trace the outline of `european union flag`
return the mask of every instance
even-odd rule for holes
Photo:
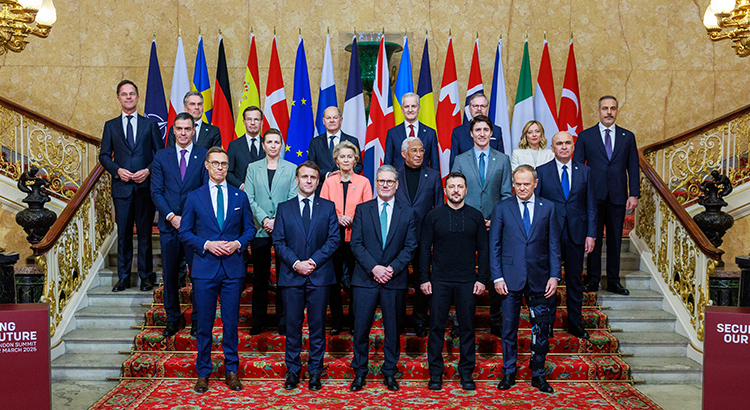
[[[314,135],[314,120],[312,106],[309,78],[303,40],[300,35],[296,58],[294,80],[293,97],[289,128],[286,143],[287,141],[286,154],[283,158],[298,165],[306,160],[310,141]]]

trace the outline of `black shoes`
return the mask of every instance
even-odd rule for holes
[[[338,327],[333,327],[330,331],[330,335],[333,336],[339,335],[343,331],[342,328]]]
[[[461,386],[463,390],[476,390],[476,385],[471,376],[467,377],[462,376],[461,379]]]
[[[355,377],[350,386],[350,391],[359,391],[363,389],[363,388],[366,384],[366,379],[365,375],[358,375],[360,376],[355,376]]]
[[[392,375],[384,375],[383,383],[387,388],[388,390],[395,391],[399,391],[400,389],[399,385],[394,376]]]
[[[148,278],[146,279],[141,279],[140,290],[141,291],[149,291],[153,290],[154,286],[152,279]]]
[[[428,331],[424,324],[419,324],[415,325],[415,333],[417,337],[424,337],[428,335]]]
[[[317,391],[321,390],[322,386],[320,375],[321,374],[311,374],[310,377],[309,381],[308,386],[311,391]]]
[[[599,284],[587,283],[583,285],[583,288],[584,292],[595,292],[599,290]]]
[[[571,325],[568,329],[568,333],[578,338],[587,339],[591,338],[590,337],[589,333],[581,326],[575,325]]]
[[[163,336],[166,337],[164,338],[176,335],[184,326],[184,320],[185,319],[181,318],[176,322],[168,322],[163,332]]]
[[[252,326],[251,331],[250,329],[249,334],[253,336],[261,334],[262,332],[263,327],[261,326]]]
[[[545,379],[544,376],[539,376],[535,377],[532,377],[531,386],[539,389],[539,391],[546,393],[553,393],[554,391],[553,389],[548,383]]]
[[[117,283],[115,285],[112,290],[112,292],[118,292],[123,291],[126,289],[130,288],[130,280],[128,279],[119,279]]]
[[[502,327],[500,326],[492,326],[490,332],[490,334],[497,336],[498,338],[502,338]]]
[[[502,379],[499,383],[497,388],[500,390],[509,390],[515,383],[516,375],[517,374],[513,373],[512,374],[504,375]]]
[[[623,287],[620,283],[615,283],[617,284],[609,285],[607,287],[607,291],[610,292],[621,295],[628,295],[630,294],[629,290]]]
[[[296,389],[299,383],[299,376],[293,373],[287,373],[284,385],[284,389],[289,390],[291,390]]]
[[[429,381],[428,384],[428,389],[430,390],[437,391],[442,389],[442,380],[441,376],[431,376]]]

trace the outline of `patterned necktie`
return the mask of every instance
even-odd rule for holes
[[[256,143],[257,138],[252,138],[251,141],[251,157],[254,159],[258,157],[258,152],[257,148]]]
[[[197,122],[194,123],[195,130],[192,141],[194,145],[195,144],[196,144],[198,136],[199,130],[199,123]]]
[[[223,230],[224,221],[225,217],[224,212],[224,198],[221,185],[216,185],[217,189],[217,201],[216,199],[217,208],[216,212],[217,216],[217,220],[220,230]]]
[[[335,135],[331,135],[333,136],[330,136],[329,147],[330,153],[332,154],[334,150],[334,141]]]
[[[612,155],[612,142],[610,132],[612,132],[608,129],[605,129],[605,149],[608,159],[612,160],[611,159]]]
[[[524,208],[523,221],[527,237],[528,237],[530,229],[531,224],[531,220],[530,215],[528,208],[529,201],[523,201]]]
[[[415,136],[414,125],[412,124],[409,125],[410,130],[409,137],[413,137]]]
[[[186,171],[186,160],[185,156],[187,152],[187,150],[182,148],[181,153],[181,157],[179,165],[180,170],[181,180],[184,180],[185,175]]]
[[[129,146],[130,145],[131,149],[133,148],[135,144],[135,140],[133,126],[131,122],[133,115],[127,115],[127,130],[126,135]]]
[[[309,232],[311,219],[310,201],[308,197],[303,199],[304,204],[303,208],[302,215],[303,226],[306,234]]]
[[[485,170],[486,166],[485,161],[485,154],[483,151],[480,155],[479,162],[479,172],[482,185],[486,184],[485,183]]]
[[[562,170],[562,175],[561,180],[562,188],[565,198],[568,199],[570,188],[569,178],[567,170],[567,165],[563,165]]]
[[[380,219],[382,242],[383,249],[385,248],[388,228],[388,223],[387,218],[388,220],[387,209],[388,203],[384,201],[382,210],[380,214]]]

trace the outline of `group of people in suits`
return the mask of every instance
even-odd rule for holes
[[[490,291],[492,333],[502,338],[503,376],[497,388],[505,391],[515,384],[518,323],[522,299],[526,299],[532,322],[532,385],[544,392],[553,392],[543,375],[555,314],[555,294],[565,265],[570,334],[588,339],[581,317],[583,291],[597,291],[600,281],[600,254],[604,225],[608,234],[607,291],[628,294],[619,281],[619,247],[625,210],[638,206],[637,152],[633,133],[614,125],[618,106],[615,97],[603,96],[599,102],[599,125],[581,132],[576,143],[567,131],[553,135],[549,150],[541,123],[533,121],[525,126],[521,150],[537,151],[515,155],[516,167],[503,151],[501,132],[487,116],[487,98],[476,94],[468,105],[472,121],[453,130],[450,174],[441,182],[436,132],[418,121],[419,97],[411,92],[401,99],[405,122],[387,131],[385,164],[377,170],[373,190],[369,180],[359,174],[363,163],[357,139],[341,132],[341,112],[334,106],[324,111],[325,133],[310,140],[309,160],[297,166],[283,159],[284,137],[273,128],[260,135],[263,112],[251,106],[242,113],[247,133],[222,150],[219,129],[203,122],[202,94],[192,91],[184,97],[185,112],[177,115],[164,142],[155,123],[137,113],[137,85],[125,79],[116,88],[123,114],[105,124],[99,161],[112,176],[112,192],[118,228],[118,281],[112,291],[121,291],[130,286],[133,223],[137,228],[141,290],[151,290],[154,284],[149,235],[156,207],[162,252],[165,309],[168,320],[163,336],[174,336],[185,324],[179,306],[179,270],[185,259],[193,282],[192,334],[198,339],[196,392],[207,392],[212,367],[210,357],[217,301],[221,300],[225,381],[231,390],[239,390],[237,342],[240,298],[250,257],[254,266],[252,335],[266,328],[272,246],[276,251],[278,332],[285,335],[286,390],[297,388],[301,378],[302,325],[306,317],[309,330],[308,388],[319,391],[326,343],[326,313],[329,302],[333,319],[331,336],[350,328],[353,336],[352,391],[362,390],[367,382],[370,334],[376,308],[381,305],[384,333],[383,384],[390,390],[399,390],[397,376],[410,263],[415,277],[414,329],[418,336],[428,336],[429,390],[442,389],[444,332],[451,304],[455,306],[460,346],[459,373],[464,390],[476,389],[472,376],[475,365],[475,296]],[[351,295],[350,313],[343,317],[342,289]],[[587,282],[583,281],[583,255],[589,254]]]

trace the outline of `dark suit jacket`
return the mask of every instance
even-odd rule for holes
[[[402,143],[407,137],[406,130],[403,123],[391,128],[387,131],[385,145],[384,164],[388,164],[393,165],[397,169],[403,167],[405,162],[401,153]],[[424,164],[440,172],[440,164],[439,151],[436,131],[420,122],[419,123],[419,129],[415,131],[416,136],[421,140],[425,150],[424,157]]]
[[[450,169],[453,169],[455,157],[474,147],[474,141],[470,133],[469,124],[463,124],[454,128],[452,132],[450,152]],[[493,124],[493,133],[490,142],[490,147],[505,154],[502,136],[502,129]]]
[[[577,138],[573,159],[577,162],[586,164],[591,170],[595,187],[596,198],[598,203],[604,202],[609,195],[610,202],[616,205],[625,205],[629,196],[640,197],[639,172],[639,159],[634,133],[615,125],[615,142],[611,160],[608,160],[598,124],[581,132]]]
[[[399,167],[398,174],[399,188],[397,189],[395,197],[397,201],[406,204],[414,210],[417,217],[416,222],[417,238],[419,238],[421,224],[425,216],[433,209],[443,204],[444,200],[444,196],[440,171],[435,170],[427,167],[423,163],[417,188],[414,200],[412,201],[409,196],[409,190],[406,183],[405,166]]]
[[[327,134],[322,134],[311,139],[308,150],[308,159],[316,163],[320,168],[321,180],[319,186],[322,186],[322,182],[325,178],[326,174],[338,170],[338,168],[329,149],[329,143],[327,138]],[[363,167],[363,158],[362,151],[358,139],[341,131],[340,142],[348,141],[354,144],[360,151],[359,159],[353,170],[354,173],[361,174]]]
[[[571,161],[568,165],[571,180],[571,184],[568,199],[565,198],[558,173],[556,160],[553,160],[536,168],[538,179],[535,195],[549,200],[554,203],[559,226],[564,228],[566,221],[571,238],[576,245],[583,245],[586,237],[596,238],[596,225],[597,209],[593,183],[591,179],[590,168],[585,165]]]
[[[198,139],[194,145],[201,147],[207,150],[214,146],[218,147],[222,147],[222,141],[219,127],[207,123],[203,120],[201,129],[198,135]],[[167,147],[175,147],[175,136],[173,126],[170,125],[167,136]]]
[[[560,228],[557,220],[553,202],[540,197],[536,197],[532,222],[528,237],[526,234],[516,195],[499,202],[492,213],[490,229],[490,265],[492,282],[503,277],[510,291],[522,291],[527,283],[532,292],[544,292],[550,277],[561,278]]]
[[[127,198],[131,196],[135,189],[150,189],[150,178],[137,185],[134,181],[123,182],[116,173],[120,167],[132,172],[136,172],[145,168],[150,168],[154,153],[161,148],[161,133],[156,122],[137,113],[137,130],[135,130],[135,147],[130,147],[123,129],[121,115],[106,122],[104,127],[99,156],[99,160],[103,167],[112,175],[111,194],[113,198]]]
[[[352,278],[352,286],[372,288],[382,286],[387,289],[407,289],[407,267],[413,256],[417,246],[416,225],[416,215],[412,209],[399,201],[395,201],[385,249],[383,249],[377,198],[357,205],[352,230],[351,249],[357,263]],[[394,273],[390,281],[383,285],[374,280],[372,269],[377,265],[392,266]]]
[[[336,283],[334,268],[331,258],[339,246],[341,235],[334,203],[315,195],[314,200],[309,231],[305,236],[298,198],[295,197],[278,205],[272,236],[276,255],[281,261],[278,279],[278,287],[303,286],[308,277],[301,275],[292,269],[295,262],[311,259],[315,262],[316,268],[309,276],[311,283],[316,286],[328,286]]]
[[[207,150],[194,145],[191,152],[184,179],[181,178],[177,151],[174,147],[162,149],[155,155],[151,170],[151,193],[153,202],[159,212],[158,227],[161,232],[170,232],[175,229],[166,218],[170,213],[180,216],[189,193],[208,183],[208,172],[204,165]]]
[[[245,193],[228,184],[227,189],[227,209],[223,229],[219,229],[218,223],[215,215],[208,183],[189,193],[184,206],[179,234],[181,242],[192,249],[194,253],[191,276],[196,279],[213,279],[222,267],[229,278],[237,279],[245,276],[245,266],[242,250],[246,248],[256,233],[256,230],[248,199]],[[216,256],[204,249],[205,242],[210,240],[240,241],[241,246],[240,250],[230,255]]]
[[[227,152],[229,160],[229,166],[226,179],[228,183],[238,188],[245,182],[247,170],[247,166],[251,163],[263,158],[267,155],[262,147],[262,140],[259,133],[259,153],[255,158],[251,155],[247,140],[247,133],[245,135],[231,142],[227,148]]]

